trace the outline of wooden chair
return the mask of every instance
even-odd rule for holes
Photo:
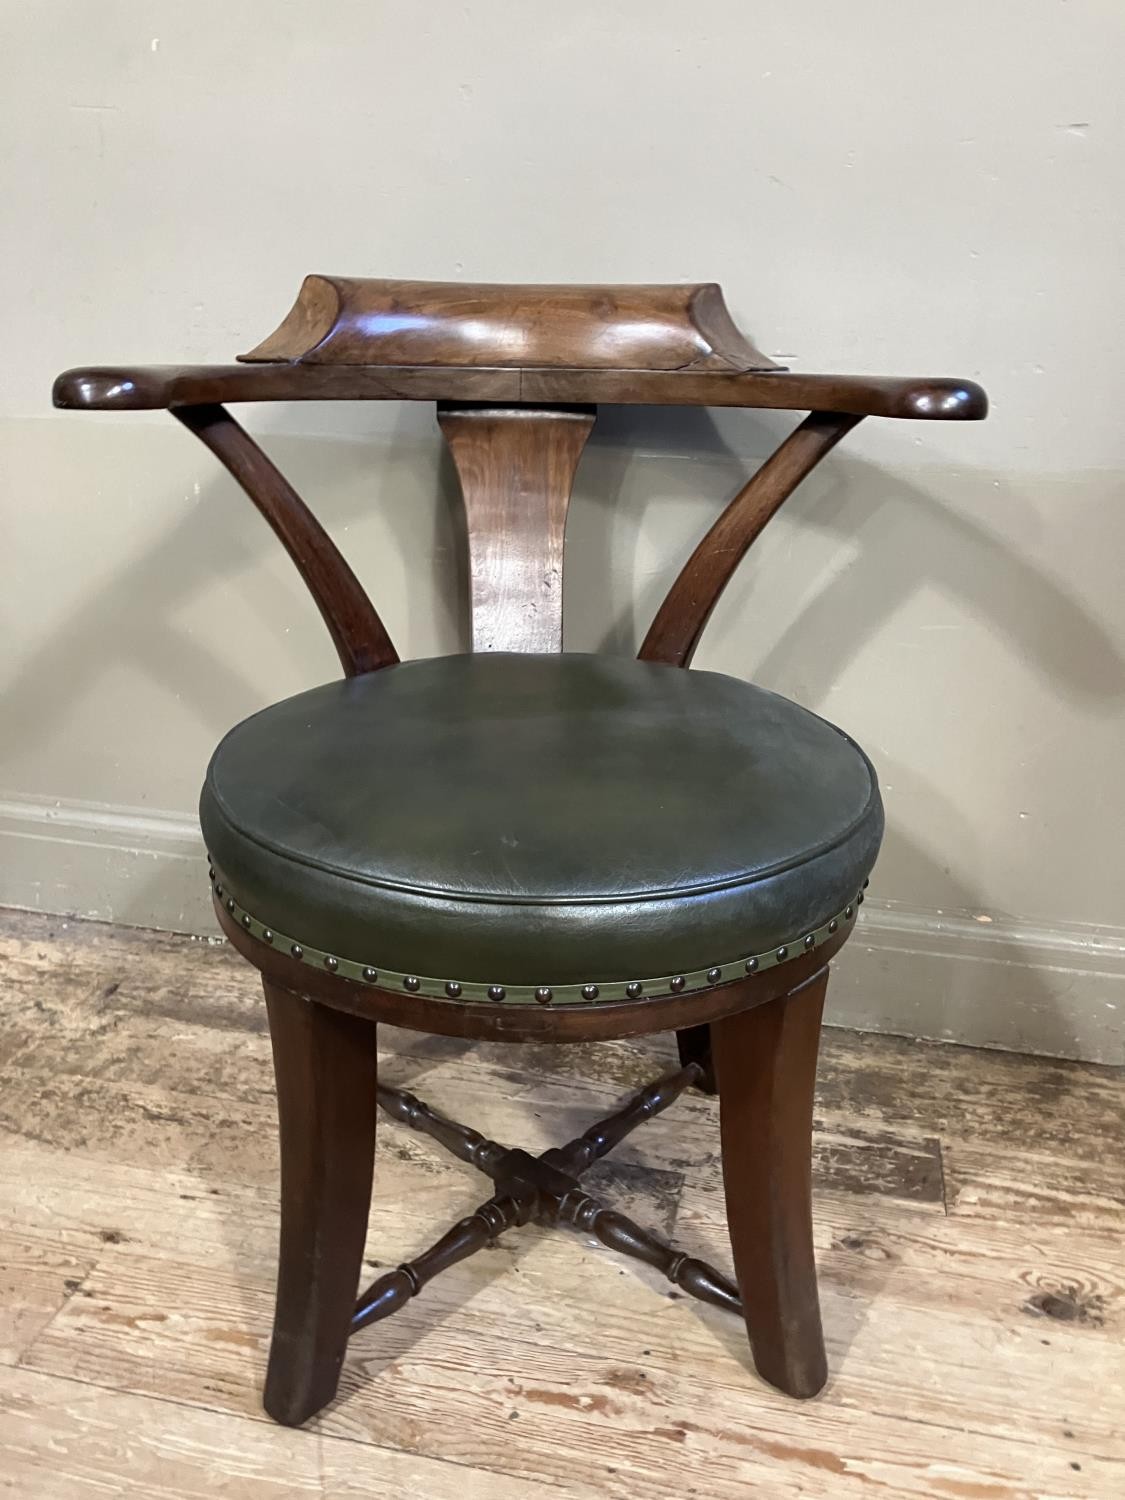
[[[811,1227],[810,1154],[814,1073],[829,961],[849,936],[883,832],[877,780],[863,752],[841,732],[789,701],[720,674],[686,671],[712,608],[751,543],[794,488],[861,418],[982,418],[987,398],[971,381],[802,375],[773,366],[733,326],[719,286],[555,286],[449,285],[311,276],[281,327],[237,366],[72,369],[55,382],[55,405],[83,409],[166,408],[205,444],[245,490],[294,560],[330,631],[346,677],[271,707],[230,731],[212,758],[200,804],[216,912],[228,938],[262,973],[275,1062],[281,1141],[281,1262],[264,1406],[280,1423],[299,1424],[334,1398],[348,1336],[401,1307],[435,1275],[519,1224],[573,1225],[662,1271],[687,1293],[743,1315],[760,1375],[790,1396],[813,1396],[826,1380]],[[223,403],[279,400],[432,400],[457,468],[468,522],[473,654],[401,664],[380,617],[324,529]],[[759,407],[809,412],[706,532],[659,609],[635,661],[562,652],[562,545],[572,479],[601,403]],[[570,1143],[537,1156],[501,1146],[376,1080],[376,1023],[465,1038],[566,1043],[676,1029],[682,1066]],[[691,1085],[717,1092],[735,1281],[674,1249],[584,1192],[582,1171]],[[415,1260],[380,1278],[356,1299],[372,1186],[377,1102],[491,1178],[488,1199]]]

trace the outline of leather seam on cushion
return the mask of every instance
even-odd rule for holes
[[[878,794],[877,778],[868,756],[842,731],[837,730],[859,757],[868,772],[869,790],[863,809],[841,833],[799,854],[755,872],[718,881],[637,892],[618,891],[610,895],[585,894],[577,896],[524,895],[450,890],[395,881],[325,863],[280,846],[238,825],[214,783],[211,764],[208,768],[204,785],[230,832],[281,860],[347,883],[436,901],[521,907],[643,904],[671,900],[686,896],[701,896],[757,886],[793,869],[812,863],[845,844],[869,818]]]

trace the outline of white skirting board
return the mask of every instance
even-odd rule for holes
[[[1125,929],[1036,924],[914,909],[873,896],[864,905],[857,930],[835,965],[826,1015],[830,1023],[853,1028],[1119,1065],[1125,1062]],[[218,932],[211,909],[200,835],[195,821],[183,815],[96,804],[19,797],[0,800],[0,905],[210,936]]]
[[[189,815],[80,801],[8,796],[0,800],[0,905],[189,933],[215,934],[218,930],[211,908],[202,839],[197,821]]]

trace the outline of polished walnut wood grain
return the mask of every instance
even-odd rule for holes
[[[53,388],[56,406],[92,409],[144,409],[249,400],[400,399],[560,404],[625,403],[743,406],[930,419],[983,418],[988,402],[980,386],[968,380],[794,374],[778,368],[749,342],[732,322],[720,287],[713,283],[681,286],[513,286],[310,276],[283,325],[238,366],[77,368],[60,375]]]
[[[53,403],[61,409],[140,410],[247,401],[370,400],[481,401],[499,403],[632,404],[737,407],[802,411],[815,410],[915,420],[979,420],[988,413],[987,396],[977,382],[953,377],[885,377],[787,372],[745,373],[674,371],[527,370],[425,366],[379,366],[233,365],[201,366],[109,366],[73,368],[60,375],[53,384]]]
[[[521,1223],[522,1206],[519,1200],[499,1192],[481,1204],[473,1213],[462,1219],[421,1254],[378,1279],[361,1294],[352,1316],[351,1329],[352,1334],[399,1311],[437,1275],[493,1244],[503,1231]]]
[[[362,365],[408,364],[451,366],[608,368],[662,370],[771,370],[777,365],[750,344],[733,323],[720,287],[716,283],[660,285],[613,285],[444,283],[312,275],[306,277],[293,308],[275,332],[240,360],[251,362]]]
[[[296,566],[326,623],[346,676],[353,676],[399,661],[398,655],[376,610],[339,550],[290,484],[249,435],[221,406],[175,408],[172,413],[207,446],[245,491],[276,534]]]
[[[611,1115],[593,1125],[565,1146],[545,1154],[544,1160],[568,1173],[579,1175],[617,1146],[641,1125],[655,1118],[669,1108],[685,1090],[699,1082],[701,1070],[697,1064],[689,1063],[674,1073],[666,1075],[647,1086]]]
[[[858,421],[858,417],[815,412],[805,419],[746,483],[703,538],[671,588],[648,631],[639,654],[641,660],[664,662],[681,667],[688,667],[710,615],[749,547],[795,488]]]
[[[377,1090],[377,1102],[393,1119],[433,1138],[457,1158],[493,1176],[504,1148],[475,1131],[445,1117],[408,1091],[391,1088],[380,1084]]]
[[[596,415],[589,409],[470,408],[442,405],[438,418],[459,476],[468,529],[473,651],[559,652],[562,647],[562,592],[564,531],[574,475]]]
[[[378,1102],[396,1119],[432,1137],[458,1158],[475,1166],[492,1178],[498,1190],[471,1214],[463,1218],[421,1254],[377,1279],[359,1297],[350,1326],[354,1333],[403,1309],[435,1276],[490,1246],[508,1229],[534,1221],[545,1226],[570,1225],[597,1238],[605,1246],[650,1265],[691,1296],[740,1314],[743,1309],[737,1285],[701,1259],[684,1254],[616,1209],[608,1208],[582,1189],[577,1178],[640,1125],[666,1110],[698,1078],[698,1067],[691,1065],[651,1083],[607,1119],[598,1122],[564,1147],[547,1149],[536,1158],[519,1149],[511,1150],[434,1111],[411,1094],[380,1085]]]
[[[264,982],[277,1086],[281,1167],[281,1221],[276,1309],[264,1397],[266,1412],[285,1425],[298,1425],[334,1398],[339,1379],[360,1272],[371,1193],[375,1145],[377,1069],[375,1025],[358,1017],[316,1003]]]
[[[607,1248],[629,1256],[656,1269],[673,1284],[698,1300],[738,1313],[743,1311],[739,1289],[735,1282],[699,1258],[688,1256],[619,1211],[607,1208],[588,1196],[574,1195],[566,1201],[560,1220],[594,1236]]]
[[[988,413],[987,397],[982,387],[973,381],[952,377],[888,377],[779,371],[767,373],[679,372],[675,373],[615,371],[576,372],[525,371],[521,383],[521,399],[529,401],[585,400],[599,404],[636,404],[735,407],[804,411],[812,410],[912,420],[980,420]]]
[[[711,1028],[719,1083],[723,1170],[729,1230],[754,1363],[763,1378],[788,1395],[805,1398],[819,1393],[827,1377],[813,1243],[811,1201],[811,1142],[817,1053],[828,972],[826,967],[799,989],[762,1007],[717,1021]]]

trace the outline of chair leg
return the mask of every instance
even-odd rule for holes
[[[376,1028],[373,1022],[314,1002],[264,981],[276,1076],[281,1160],[281,1225],[276,1309],[264,1394],[265,1410],[285,1425],[299,1425],[334,1398],[357,1297],[372,1189],[376,1119]]]
[[[711,1028],[707,1023],[676,1031],[680,1062],[683,1067],[696,1062],[703,1068],[703,1076],[695,1086],[702,1092],[713,1095],[718,1092],[712,1056]]]
[[[817,1051],[828,968],[787,996],[711,1024],[719,1084],[724,1183],[732,1250],[754,1362],[763,1379],[793,1397],[812,1397],[825,1385],[827,1370],[816,1280],[811,1211],[811,1136]]]

